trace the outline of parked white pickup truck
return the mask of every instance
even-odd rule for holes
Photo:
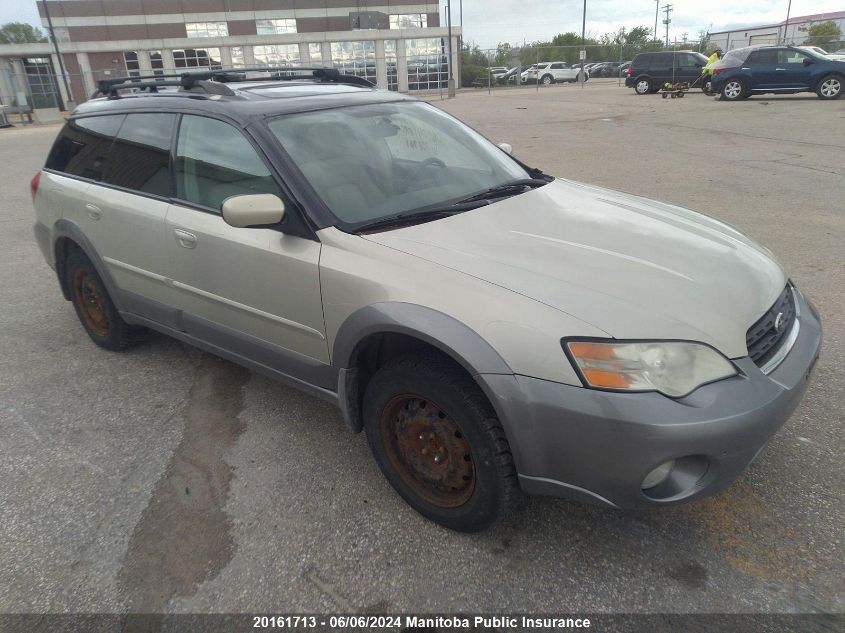
[[[564,62],[544,62],[535,64],[521,74],[521,79],[522,83],[535,83],[539,80],[540,83],[548,85],[557,82],[572,82],[579,81],[582,70],[580,66],[570,66]],[[584,80],[589,79],[589,73],[584,69]]]

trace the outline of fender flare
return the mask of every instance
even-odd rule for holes
[[[483,374],[513,375],[513,371],[504,360],[480,334],[462,322],[444,313],[421,305],[402,302],[383,302],[364,307],[351,314],[341,325],[336,334],[332,348],[332,365],[337,368],[338,400],[346,425],[354,432],[360,432],[363,424],[360,407],[360,391],[358,382],[357,359],[363,343],[373,335],[393,333],[407,335],[429,344],[444,353],[464,368],[476,380],[489,399],[491,394],[485,383]]]
[[[114,281],[90,240],[79,225],[65,218],[61,218],[53,225],[51,240],[51,246],[55,259],[55,269],[63,295],[67,300],[71,300],[72,296],[65,279],[64,262],[65,254],[57,251],[59,239],[65,238],[75,243],[90,260],[103,283],[111,299],[119,311],[123,310],[118,287]]]

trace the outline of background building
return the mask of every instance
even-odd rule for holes
[[[447,28],[440,25],[439,3],[398,0],[37,0],[45,32],[49,33],[47,10],[62,53],[61,64],[51,44],[0,45],[0,97],[8,104],[25,90],[36,107],[59,107],[69,101],[80,103],[94,94],[97,79],[144,74],[160,74],[200,67],[233,68],[253,66],[304,65],[328,66],[366,78],[382,87],[405,92],[448,88]],[[453,60],[456,78],[460,76],[458,68],[460,27],[453,27]]]
[[[711,33],[709,38],[710,42],[720,45],[725,51],[752,45],[775,45],[781,43],[800,45],[804,43],[809,36],[809,30],[811,26],[823,22],[832,21],[839,27],[841,32],[845,33],[845,11],[812,15],[791,17],[787,25],[786,21],[766,26],[751,27]]]

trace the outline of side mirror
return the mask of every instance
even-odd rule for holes
[[[277,196],[272,194],[235,195],[223,201],[222,210],[223,218],[227,224],[239,228],[277,224],[283,220],[285,212],[284,202]]]
[[[804,66],[808,66],[814,63],[814,60],[805,57],[803,61]]]
[[[512,154],[513,149],[511,144],[507,143],[499,143],[498,146],[501,150],[508,154]]]

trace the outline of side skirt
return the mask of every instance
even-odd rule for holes
[[[120,312],[121,316],[127,323],[143,326],[157,331],[254,371],[340,407],[340,403],[336,392],[323,388],[287,374],[237,353],[186,333],[133,313]]]

